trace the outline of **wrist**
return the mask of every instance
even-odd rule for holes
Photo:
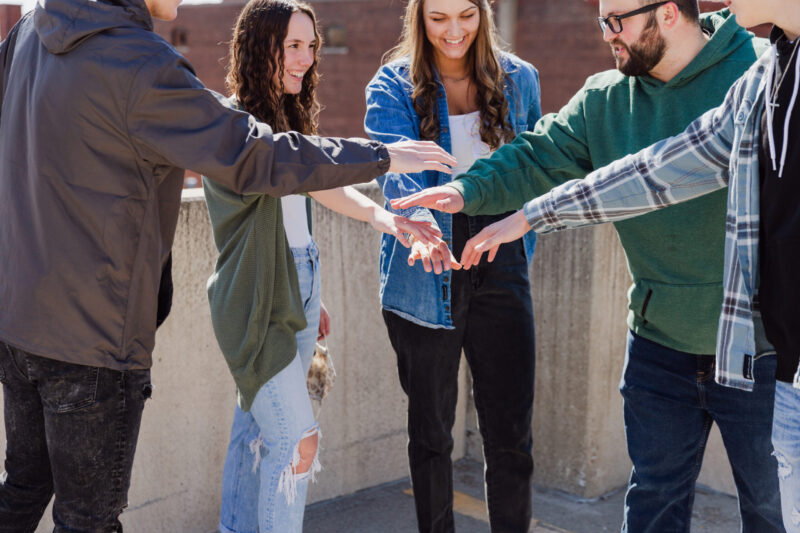
[[[368,206],[367,215],[367,222],[374,226],[376,224],[380,214],[384,209],[374,203],[373,205]]]

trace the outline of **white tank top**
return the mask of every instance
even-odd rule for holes
[[[311,236],[308,227],[308,223],[306,207],[306,197],[301,195],[289,195],[281,198],[282,206],[283,222],[289,246],[293,248],[305,248],[309,246],[311,242]]]
[[[480,139],[480,119],[479,110],[465,115],[449,115],[449,120],[452,148],[452,155],[457,159],[457,164],[453,171],[453,176],[467,171],[476,160],[490,155],[491,151],[488,145]]]

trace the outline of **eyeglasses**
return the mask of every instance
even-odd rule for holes
[[[601,30],[604,34],[607,27],[613,34],[618,34],[623,31],[622,20],[634,16],[654,10],[663,5],[669,3],[673,0],[667,0],[654,3],[621,15],[611,15],[607,17],[598,17],[597,20]]]

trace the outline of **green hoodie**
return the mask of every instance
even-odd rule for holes
[[[695,118],[721,103],[728,89],[756,60],[769,44],[738,26],[728,9],[700,16],[702,25],[712,38],[686,68],[666,84],[649,76],[627,77],[615,70],[594,75],[560,112],[543,117],[532,132],[521,133],[513,142],[500,148],[489,159],[480,160],[451,184],[465,197],[464,212],[470,215],[502,213],[522,207],[523,203],[567,181],[582,178],[591,171],[684,130]],[[633,283],[629,291],[629,327],[637,334],[672,349],[695,354],[713,354],[721,305],[726,201],[727,191],[720,191],[689,202],[615,224],[626,255]]]

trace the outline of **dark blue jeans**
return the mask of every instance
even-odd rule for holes
[[[451,457],[453,446],[452,430],[458,393],[458,371],[462,348],[473,377],[473,394],[483,443],[486,496],[492,533],[520,533],[529,531],[531,516],[531,484],[533,469],[531,424],[534,393],[534,322],[527,267],[522,241],[502,245],[493,263],[482,262],[477,268],[443,274],[453,276],[451,286],[454,330],[434,329],[415,324],[387,310],[382,313],[397,357],[400,384],[408,397],[408,452],[419,530],[423,532],[447,533],[454,532],[452,466]],[[453,218],[455,251],[458,257],[466,240],[486,225],[487,219],[456,214]]]
[[[53,513],[56,533],[106,533],[123,531],[118,518],[126,504],[133,460],[144,403],[151,393],[150,370],[122,371],[66,363],[29,354],[0,342],[0,379],[3,385],[6,444],[5,473],[0,480],[0,533],[26,533],[34,531],[51,497],[55,494]]]
[[[689,533],[696,480],[699,474],[709,432],[713,423],[718,425],[732,469],[738,493],[743,533],[783,532],[776,460],[772,455],[771,432],[775,384],[776,356],[761,356],[754,364],[755,389],[751,392],[724,387],[714,381],[715,358],[711,355],[694,355],[670,349],[629,332],[626,360],[620,388],[624,401],[624,417],[628,449],[633,465],[625,504],[624,533]]]

